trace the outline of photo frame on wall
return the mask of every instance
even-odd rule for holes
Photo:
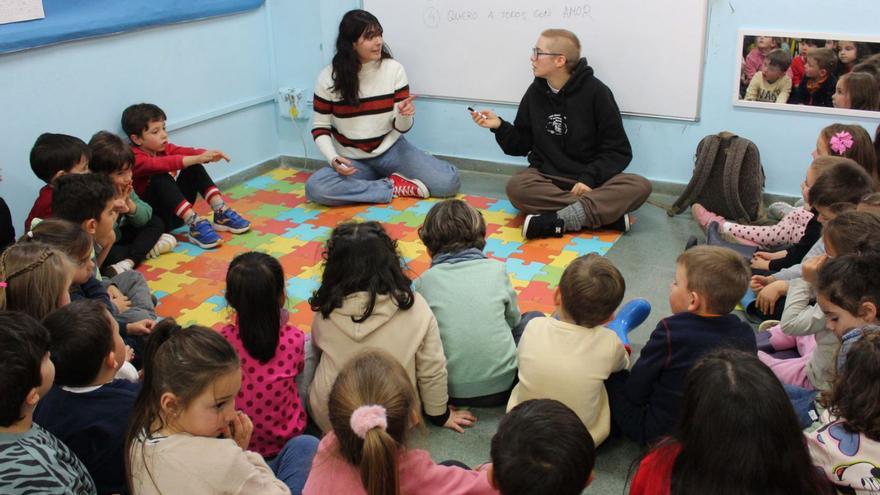
[[[752,30],[739,30],[738,35],[738,55],[734,69],[733,104],[742,107],[874,118],[880,118],[880,36],[828,33]]]

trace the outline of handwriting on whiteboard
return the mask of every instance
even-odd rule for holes
[[[452,24],[472,22],[483,20],[499,22],[519,22],[528,21],[533,19],[548,20],[555,18],[569,19],[578,18],[591,18],[592,9],[589,3],[578,3],[563,6],[562,8],[537,8],[529,10],[501,9],[480,10],[475,8],[459,9],[448,9],[442,10],[432,6],[424,10],[423,19],[425,26],[432,28],[437,28],[444,24]]]

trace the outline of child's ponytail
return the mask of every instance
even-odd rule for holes
[[[415,391],[402,366],[384,351],[373,350],[366,351],[351,359],[340,372],[330,394],[328,406],[330,421],[338,441],[340,455],[349,463],[359,468],[363,485],[368,495],[396,495],[399,491],[398,459],[404,445],[415,405]]]
[[[285,281],[283,269],[277,259],[264,253],[256,252],[248,252],[235,257],[229,266],[226,278],[226,291],[225,296],[228,303],[235,311],[242,344],[250,355],[264,364],[274,357],[279,339],[279,331],[282,323],[281,316],[285,298]]]

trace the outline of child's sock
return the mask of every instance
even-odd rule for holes
[[[182,217],[184,223],[188,226],[193,226],[198,219],[198,215],[190,208]]]
[[[174,214],[186,223],[184,224],[191,225],[194,223],[197,216],[193,209],[192,204],[185,200],[183,200],[177,207]]]
[[[564,222],[564,226],[565,230],[570,232],[574,231],[578,231],[582,229],[587,220],[586,214],[581,203],[579,202],[575,202],[558,211],[557,214]]]
[[[212,186],[204,193],[204,197],[210,205],[212,209],[215,213],[221,213],[227,208],[225,203],[220,192],[217,188]]]

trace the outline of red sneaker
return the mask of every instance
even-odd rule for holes
[[[429,198],[429,192],[424,183],[417,179],[409,179],[397,173],[393,173],[390,177],[393,187],[393,195],[396,197],[406,197]]]

